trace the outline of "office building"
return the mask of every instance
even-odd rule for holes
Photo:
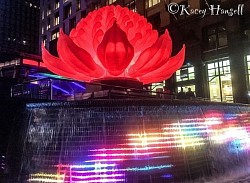
[[[248,103],[250,80],[250,62],[249,39],[250,32],[249,9],[249,1],[220,0],[199,0],[201,1],[191,0],[178,1],[170,0],[147,0],[143,1],[135,0],[99,0],[95,1],[65,0],[45,0],[41,2],[41,17],[40,38],[53,55],[57,55],[56,48],[56,42],[59,35],[59,29],[62,28],[67,35],[74,28],[81,18],[85,17],[90,12],[103,6],[112,4],[126,6],[130,9],[146,17],[153,27],[161,34],[168,28],[173,40],[173,54],[175,54],[181,47],[184,42],[187,46],[185,63],[181,69],[177,71],[173,77],[165,82],[152,84],[152,89],[160,91],[163,86],[165,85],[174,92],[178,92],[183,88],[185,92],[189,87],[194,91],[197,97],[206,98],[213,101]],[[170,11],[176,11],[176,7],[170,7],[175,2],[179,11],[171,14]],[[235,10],[233,15],[228,11],[231,9]],[[211,6],[214,8],[212,12]],[[194,10],[198,10],[196,14]]]

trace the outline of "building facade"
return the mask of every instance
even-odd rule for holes
[[[38,55],[40,46],[39,45],[39,24],[40,4],[39,0],[1,0],[0,3],[0,84],[2,87],[3,92],[10,96],[10,86],[16,83],[21,80],[25,73],[27,69],[24,62],[25,59],[33,59],[37,61],[41,60],[41,57]]]
[[[182,68],[170,79],[161,83],[154,83],[152,89],[159,91],[164,86],[175,92],[180,91],[182,87],[186,92],[190,88],[194,91],[197,97],[206,98],[213,101],[249,103],[250,71],[250,62],[249,39],[250,32],[249,9],[250,1],[220,0],[182,0],[139,0],[95,0],[90,1],[76,0],[41,0],[40,42],[43,42],[53,55],[57,55],[56,44],[60,28],[62,28],[67,35],[74,28],[81,18],[83,18],[90,12],[103,6],[112,4],[126,6],[130,9],[144,15],[153,26],[161,35],[167,27],[173,39],[173,54],[176,54],[184,42],[186,45],[186,59]],[[233,9],[234,15],[230,14],[229,9]]]
[[[8,60],[12,59],[15,55],[19,55],[20,52],[24,53],[33,54],[38,54],[39,47],[38,43],[39,39],[39,33],[38,35],[39,27],[39,15],[40,11],[39,4],[39,0],[26,0],[22,1],[16,0],[1,0],[0,3],[0,54],[1,52],[0,60]]]

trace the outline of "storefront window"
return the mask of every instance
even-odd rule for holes
[[[151,87],[151,91],[156,92],[163,92],[164,90],[164,82],[160,82],[156,83],[152,83]],[[156,93],[153,93],[151,94],[156,95]]]
[[[228,57],[223,57],[225,58],[220,58],[222,59],[212,61],[207,64],[207,69],[209,86],[210,98],[211,101],[226,102],[233,102],[232,85],[231,79],[230,62]]]
[[[246,58],[247,63],[247,67],[248,81],[248,86],[250,89],[250,55],[247,55]]]
[[[149,8],[161,2],[159,1],[161,0],[147,0],[146,3],[146,8]]]
[[[191,87],[191,92],[192,90],[195,94],[195,85],[187,85],[183,86],[178,86],[177,89],[178,94],[181,90],[182,87],[183,91],[183,92],[187,92],[189,87],[190,89]]]
[[[184,66],[180,69],[176,71],[176,82],[186,81],[189,80],[193,80],[195,79],[195,75],[194,66],[193,66],[189,64],[189,65]]]

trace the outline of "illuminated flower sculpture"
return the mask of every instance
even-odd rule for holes
[[[171,57],[172,45],[172,41],[167,30],[158,39],[158,34],[156,30],[152,30],[152,26],[144,17],[125,8],[118,6],[107,6],[94,11],[88,14],[88,16],[80,21],[75,29],[71,30],[69,38],[61,29],[58,41],[57,47],[59,58],[51,55],[43,46],[42,51],[43,60],[47,68],[53,72],[59,75],[70,78],[83,81],[89,81],[97,79],[114,78],[114,77],[135,79],[145,84],[164,80],[170,77],[178,69],[182,66],[185,54],[185,45],[176,56]]]

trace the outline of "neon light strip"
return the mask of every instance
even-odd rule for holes
[[[161,169],[170,168],[174,166],[170,164],[169,165],[165,165],[155,166],[149,166],[141,167],[127,168],[123,170],[127,171],[145,171],[154,170]]]
[[[53,88],[54,88],[59,90],[69,95],[71,94],[67,91],[57,86],[53,85],[52,84]]]
[[[73,84],[79,87],[80,88],[85,90],[87,88],[85,87],[84,87],[81,85],[75,82],[70,82]]]

